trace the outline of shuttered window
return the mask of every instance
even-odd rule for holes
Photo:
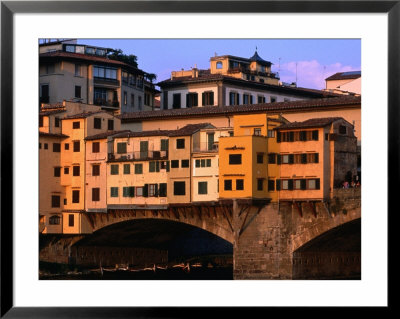
[[[92,201],[100,201],[100,188],[92,188]]]
[[[180,196],[185,195],[185,182],[183,181],[178,181],[174,182],[174,195],[176,195]]]

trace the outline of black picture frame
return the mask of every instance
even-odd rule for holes
[[[12,218],[13,206],[13,128],[14,117],[12,111],[13,101],[13,16],[17,13],[112,13],[145,12],[175,13],[182,12],[230,13],[239,12],[253,13],[258,12],[275,13],[388,13],[388,114],[388,173],[388,211],[399,212],[394,192],[399,181],[399,127],[398,123],[400,107],[399,99],[400,85],[399,79],[400,65],[400,1],[396,1],[1,1],[1,282],[1,317],[10,318],[165,318],[226,317],[230,310],[223,307],[214,308],[170,307],[136,308],[126,307],[63,307],[36,307],[32,308],[14,307],[13,300],[13,222]],[[261,310],[257,307],[247,308],[234,309],[234,315],[253,317],[249,314],[255,310]],[[291,307],[300,317],[308,309]],[[389,222],[387,227],[394,226]],[[386,123],[378,123],[383,127]],[[245,293],[238,290],[238,294]],[[388,303],[390,309],[390,297]]]

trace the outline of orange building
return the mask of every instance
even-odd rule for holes
[[[357,173],[357,144],[353,126],[342,118],[334,117],[332,118],[316,118],[301,122],[296,122],[284,124],[276,128],[279,147],[279,152],[274,160],[279,165],[279,172],[274,176],[270,176],[271,180],[275,180],[275,189],[278,193],[278,200],[323,200],[332,197],[333,189],[341,186],[342,182],[348,179],[352,180]]]

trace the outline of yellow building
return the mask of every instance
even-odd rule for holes
[[[84,233],[90,230],[83,215],[85,211],[85,200],[86,196],[93,196],[93,194],[86,194],[86,148],[85,137],[109,131],[120,130],[120,121],[112,115],[103,111],[89,112],[66,116],[62,121],[62,133],[69,136],[64,140],[62,145],[61,160],[60,164],[62,168],[61,180],[61,184],[64,188],[63,209],[63,233]]]
[[[229,136],[233,133],[232,128],[204,128],[193,134],[192,139],[192,152],[191,156],[192,164],[192,202],[217,201],[219,196],[219,156],[218,152],[219,146],[219,139],[225,136]]]
[[[107,167],[107,207],[114,209],[123,208],[127,209],[132,208],[158,206],[162,206],[167,204],[167,175],[169,170],[168,131],[128,132],[120,133],[114,136],[108,156]]]

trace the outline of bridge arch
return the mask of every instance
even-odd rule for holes
[[[185,207],[181,208],[170,208],[166,210],[113,210],[106,214],[102,213],[87,213],[85,214],[87,221],[90,225],[93,233],[105,227],[126,221],[148,219],[167,220],[185,224],[199,228],[209,232],[233,244],[232,213],[228,209],[220,208],[217,210],[213,208],[203,207],[192,208]]]

